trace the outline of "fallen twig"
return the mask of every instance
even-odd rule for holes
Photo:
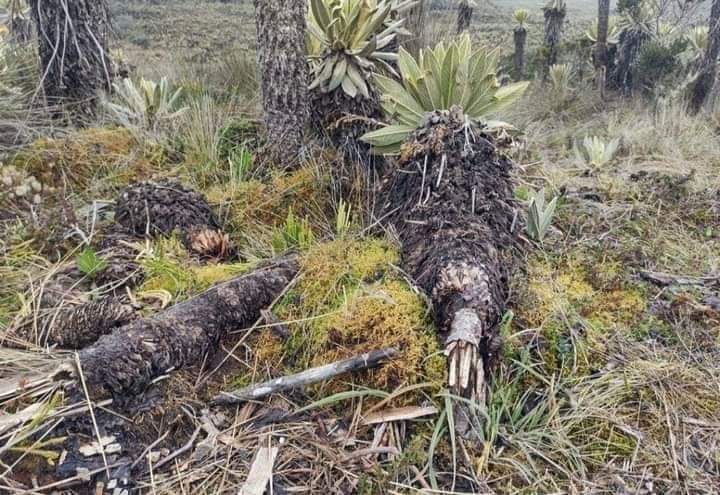
[[[222,392],[214,398],[213,403],[218,404],[229,405],[265,397],[273,393],[301,387],[329,379],[345,373],[363,370],[375,367],[394,357],[398,354],[398,349],[388,348],[381,350],[376,350],[323,366],[312,368],[296,374],[285,376],[250,386],[230,392]]]
[[[436,407],[432,406],[426,407],[410,406],[406,407],[383,410],[368,414],[363,417],[363,424],[368,425],[396,421],[409,420],[436,414],[438,411]]]
[[[166,457],[156,463],[152,468],[155,470],[159,469],[159,468],[191,449],[201,430],[202,430],[202,426],[198,426],[193,433],[188,441],[180,448],[170,454]]]
[[[660,286],[679,285],[703,285],[716,283],[720,282],[720,274],[715,274],[702,277],[675,275],[662,272],[643,271],[639,272],[641,278],[645,280]]]

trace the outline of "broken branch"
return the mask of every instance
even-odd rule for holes
[[[355,372],[379,366],[397,355],[399,350],[392,348],[376,350],[323,366],[312,368],[296,374],[285,376],[250,386],[230,392],[222,392],[213,399],[215,404],[229,405],[251,400],[255,400],[265,397],[274,393],[301,387],[326,380],[350,372]]]
[[[669,274],[668,273],[647,271],[644,270],[639,273],[640,277],[647,281],[660,286],[681,285],[701,285],[712,284],[720,282],[720,274],[711,275],[703,277],[686,276]]]

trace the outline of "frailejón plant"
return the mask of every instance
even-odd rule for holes
[[[381,129],[365,134],[362,139],[372,145],[377,153],[395,153],[412,132],[422,126],[428,114],[436,110],[448,110],[458,106],[468,121],[488,129],[508,125],[489,119],[501,110],[518,99],[528,86],[527,81],[501,86],[497,77],[497,53],[481,49],[473,50],[469,35],[465,34],[459,39],[448,44],[441,42],[431,49],[421,50],[417,60],[401,47],[398,60],[401,76],[401,83],[383,75],[375,75],[375,80],[380,91],[382,106],[391,124]]]
[[[619,147],[619,139],[614,139],[608,142],[603,141],[599,137],[595,136],[590,137],[586,136],[581,143],[575,143],[575,153],[577,158],[593,170],[600,168],[611,162],[615,156]]]
[[[399,34],[406,33],[403,29],[404,19],[399,15],[415,3],[410,1],[370,0],[310,0],[306,38],[307,51],[311,67],[312,79],[310,89],[318,88],[324,92],[330,92],[339,88],[352,98],[359,94],[366,98],[370,98],[369,81],[370,73],[381,70],[395,72],[390,62],[397,60],[397,54],[389,49]]]
[[[542,188],[531,197],[528,208],[528,218],[527,231],[531,238],[542,243],[550,226],[556,209],[558,197],[554,197],[545,207],[545,192]]]

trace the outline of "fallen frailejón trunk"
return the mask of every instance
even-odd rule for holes
[[[205,353],[212,350],[228,331],[249,326],[260,316],[261,310],[269,306],[292,280],[298,269],[298,262],[294,256],[278,259],[272,264],[257,269],[247,274],[212,288],[200,295],[176,305],[161,313],[131,323],[107,335],[102,336],[97,342],[79,353],[80,369],[91,396],[95,398],[112,396],[120,400],[128,394],[134,395],[143,392],[154,379],[172,370],[201,362]]]
[[[503,313],[508,291],[508,273],[516,240],[511,230],[515,213],[510,175],[511,161],[497,152],[491,138],[464,118],[459,108],[436,113],[430,115],[425,126],[417,131],[403,147],[398,168],[383,184],[384,211],[379,213],[397,233],[402,244],[402,265],[432,299],[435,320],[449,355],[449,383],[452,393],[480,402],[484,400],[486,367],[492,352],[493,336]]]

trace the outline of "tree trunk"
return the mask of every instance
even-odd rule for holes
[[[368,83],[370,98],[364,98],[361,94],[351,98],[340,87],[328,93],[322,92],[319,87],[310,91],[311,111],[311,126],[318,135],[326,135],[338,151],[344,165],[362,164],[365,171],[380,171],[384,162],[382,156],[373,154],[369,145],[361,141],[359,137],[376,128],[374,121],[382,120],[383,114],[378,95],[372,84]]]
[[[621,32],[618,46],[617,63],[613,71],[612,77],[613,83],[626,94],[632,93],[636,83],[635,72],[641,46],[651,37],[648,33],[640,29],[626,29]]]
[[[457,34],[461,34],[469,28],[471,24],[473,13],[473,8],[471,0],[461,0],[458,6],[457,25]]]
[[[544,42],[546,53],[546,58],[544,68],[545,78],[549,72],[550,67],[558,62],[558,49],[560,42],[563,25],[566,13],[566,8],[552,8],[546,8],[544,12],[545,28]]]
[[[42,84],[48,102],[53,105],[61,104],[76,114],[91,116],[95,110],[99,90],[110,90],[112,75],[112,66],[108,50],[108,38],[110,30],[109,8],[106,0],[29,0],[30,11],[37,29],[40,62],[43,73]]]
[[[709,23],[708,45],[707,45],[700,72],[691,86],[690,99],[690,109],[693,113],[697,113],[702,107],[708,95],[712,90],[716,77],[717,59],[720,52],[720,0],[714,0],[712,5]]]
[[[399,166],[382,184],[383,211],[378,212],[378,218],[385,218],[398,234],[402,245],[402,265],[432,300],[435,320],[449,355],[449,383],[452,393],[480,402],[484,401],[486,366],[493,354],[497,326],[503,314],[508,291],[508,274],[516,241],[512,228],[515,211],[510,172],[512,164],[505,156],[497,152],[489,136],[483,135],[479,129],[467,126],[461,111],[456,108],[450,111],[437,112],[429,118],[426,127],[417,131],[400,159]],[[467,433],[467,418],[456,422],[461,433]]]
[[[305,17],[306,3],[302,0],[254,0],[257,35],[257,48],[258,68],[260,73],[264,118],[267,131],[269,159],[285,167],[295,166],[301,153],[305,128],[309,119],[308,96],[308,71],[305,55]]]
[[[514,35],[514,41],[515,49],[513,58],[515,77],[516,80],[522,80],[524,75],[524,66],[525,46],[527,35],[527,31],[524,27],[520,26],[515,28],[513,35]]]
[[[401,41],[401,45],[415,57],[424,44],[425,38],[426,8],[425,0],[418,0],[417,4],[407,12],[405,26],[408,31],[412,34]]]
[[[604,99],[604,93],[608,63],[608,54],[607,39],[609,18],[610,0],[598,0],[598,23],[597,38],[594,53],[595,81],[596,87]]]
[[[80,352],[79,357],[85,382],[94,398],[111,396],[121,402],[144,391],[153,380],[169,371],[201,362],[205,354],[215,348],[222,337],[229,331],[250,326],[284,289],[297,272],[298,264],[294,257],[289,257],[212,288],[200,295],[176,305],[161,313],[131,323],[99,339],[96,343]]]

